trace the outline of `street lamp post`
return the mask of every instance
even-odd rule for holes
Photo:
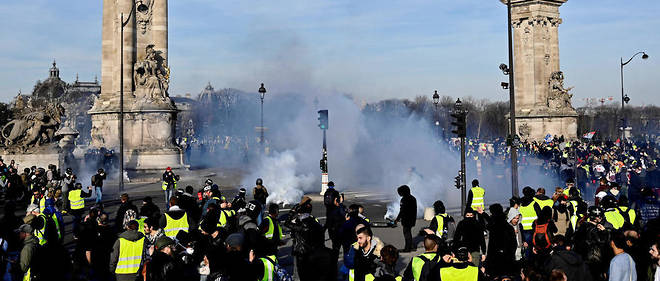
[[[119,192],[124,191],[124,174],[123,176],[124,168],[124,78],[124,34],[124,28],[128,23],[130,19],[130,13],[128,18],[124,22],[124,14],[120,12],[120,24],[121,22],[120,31],[120,84],[119,127]]]
[[[264,153],[264,128],[263,105],[266,92],[267,92],[264,86],[264,83],[261,83],[261,85],[258,91],[260,93],[261,107],[261,112],[260,131],[260,135],[261,153]]]
[[[433,103],[435,106],[435,115],[436,115],[435,119],[435,124],[438,136],[439,139],[441,137],[440,132],[440,125],[438,108],[439,100],[439,95],[436,90],[433,95],[432,97]]]
[[[517,144],[515,140],[517,135],[515,120],[516,119],[515,108],[514,73],[513,52],[512,23],[511,12],[511,0],[507,0],[508,24],[507,22],[508,29],[508,67],[507,71],[502,70],[506,75],[508,71],[509,81],[510,110],[510,125],[509,131],[511,154],[511,166],[512,196],[518,196],[518,174],[517,151]]]
[[[625,103],[629,103],[630,99],[624,92],[624,78],[623,74],[624,66],[631,62],[636,55],[642,54],[642,59],[648,59],[649,56],[643,51],[635,54],[628,60],[624,63],[622,56],[621,58],[620,65],[621,87],[621,116],[622,125],[621,132],[621,145],[625,151],[625,146],[624,142],[625,138],[625,131],[627,126],[626,121],[624,110]]]

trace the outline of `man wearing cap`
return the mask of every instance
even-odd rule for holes
[[[180,263],[174,257],[176,245],[175,241],[167,236],[163,236],[158,239],[155,244],[155,249],[151,261],[147,267],[147,280],[161,280],[165,281],[184,280],[183,269]]]
[[[187,213],[178,206],[178,201],[176,197],[171,197],[169,203],[170,208],[160,219],[160,224],[162,229],[166,236],[175,239],[180,231],[189,232],[190,230],[190,226],[193,225],[191,220]]]
[[[96,174],[92,176],[91,181],[92,186],[94,186],[96,197],[96,203],[98,204],[102,202],[102,194],[103,182],[106,178],[106,175],[104,169],[100,168],[101,169],[98,169]]]
[[[33,229],[29,224],[23,224],[16,231],[19,235],[20,239],[24,242],[20,254],[20,258],[19,263],[21,271],[23,275],[23,280],[31,280],[34,274],[31,270],[33,258],[36,251],[39,243],[37,238],[32,235]]]
[[[166,208],[169,209],[169,205],[168,204],[169,201],[172,196],[173,192],[176,188],[176,184],[179,179],[179,176],[174,174],[171,168],[172,167],[167,167],[165,172],[163,173],[162,178],[163,181],[162,186],[165,196]]]
[[[127,225],[127,230],[121,234],[114,244],[110,260],[110,271],[114,273],[117,281],[135,281],[142,267],[144,259],[145,238],[144,235],[137,230],[138,226],[137,221],[132,220]]]

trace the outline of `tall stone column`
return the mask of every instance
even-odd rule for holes
[[[173,141],[177,109],[175,105],[169,97],[169,92],[168,39],[167,0],[104,0],[102,67],[102,91],[89,112],[92,120],[92,146],[100,148],[117,149],[119,145],[118,131],[120,115],[119,108],[120,82],[123,77],[124,114],[124,152],[125,168],[130,171],[160,171],[166,167],[182,168],[181,151]],[[122,31],[121,12],[125,23]],[[123,57],[123,67],[120,66]]]
[[[560,71],[559,42],[558,27],[562,22],[558,8],[568,0],[511,0],[512,10],[512,21],[514,48],[514,69],[517,129],[518,134],[524,139],[542,139],[546,134],[557,135],[563,135],[570,138],[576,137],[577,124],[576,114],[570,103],[570,94],[563,87],[563,75]],[[499,0],[506,5],[508,0]]]

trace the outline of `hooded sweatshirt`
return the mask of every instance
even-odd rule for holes
[[[115,242],[113,248],[110,259],[110,272],[114,273],[118,262],[119,257],[120,245],[120,240],[119,238],[123,238],[129,241],[134,242],[145,236],[136,230],[128,230],[119,235],[119,237]],[[142,266],[143,258],[140,267]],[[146,244],[146,238],[145,241]]]

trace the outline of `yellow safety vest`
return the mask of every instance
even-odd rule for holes
[[[477,207],[484,209],[484,199],[485,191],[483,188],[476,186],[478,187],[472,187],[471,189],[473,197],[472,196],[472,201],[471,206],[475,211]]]
[[[543,200],[537,199],[535,196],[534,201],[539,204],[541,211],[545,206],[552,208],[554,203],[555,202],[551,199],[547,199]]]
[[[605,220],[613,225],[614,229],[618,229],[617,230],[621,228],[625,222],[625,220],[621,213],[620,213],[616,210],[612,210],[604,213],[605,217]]]
[[[571,226],[574,232],[577,228],[577,222],[579,219],[580,218],[577,211],[578,207],[577,208],[578,202],[573,200],[571,201],[569,201],[569,202],[573,208],[573,214],[572,214],[570,219],[571,223]]]
[[[146,217],[142,217],[136,220],[138,223],[138,232],[145,234],[144,226],[145,224]]]
[[[63,231],[60,227],[59,221],[56,215],[57,214],[52,214],[51,217],[55,224],[58,236],[59,237],[57,238],[61,240],[63,237]]]
[[[445,234],[444,229],[444,220],[449,216],[445,213],[446,214],[440,214],[435,216],[435,219],[437,223],[437,228],[435,231],[436,236],[443,238]]]
[[[534,208],[534,201],[532,201],[529,205],[525,206],[520,206],[519,210],[521,214],[522,218],[521,219],[521,225],[523,226],[523,230],[532,230],[533,223],[537,218],[536,210]]]
[[[265,218],[268,222],[268,230],[265,234],[265,237],[270,240],[272,240],[274,235],[275,229],[275,224],[270,216],[268,216]],[[277,225],[277,229],[279,234],[279,238],[280,242],[283,238],[283,235],[281,227],[278,223]]]
[[[43,221],[43,225],[41,229],[34,229],[34,233],[35,237],[37,237],[39,241],[39,245],[44,245],[48,242],[47,241],[45,233],[47,225],[47,217],[43,214],[39,214],[41,215],[37,216],[37,219],[42,219]]]
[[[368,274],[366,275],[365,276],[365,281],[374,281],[375,279],[374,275],[372,274]],[[395,279],[397,281],[402,281],[402,277],[400,276],[396,276]]]
[[[130,241],[123,238],[119,238],[120,244],[119,256],[117,265],[114,273],[121,274],[134,274],[138,272],[142,261],[144,242],[145,238],[143,237],[135,241]]]
[[[234,210],[221,210],[219,221],[217,225],[219,227],[225,227],[229,219],[234,216],[235,212]]]
[[[264,266],[264,272],[261,281],[273,281],[276,274],[275,268],[276,264],[274,262],[277,262],[276,257],[273,255],[269,256],[267,257],[269,258],[260,258]],[[272,259],[273,262],[271,262]]]
[[[171,238],[174,239],[180,231],[188,232],[189,226],[187,218],[187,213],[184,213],[184,214],[180,219],[176,220],[172,218],[169,214],[165,213],[166,219],[166,225],[164,229],[163,230],[166,236]]]
[[[350,269],[349,270],[349,281],[354,281],[355,279],[355,270],[356,269],[352,268]],[[359,243],[355,242],[350,246],[354,248],[355,248],[356,244],[357,246],[358,244]]]
[[[24,275],[22,280],[25,281],[30,281],[31,279],[31,268],[28,268],[27,272]]]
[[[72,210],[83,209],[85,205],[84,200],[81,196],[81,192],[83,192],[79,189],[77,189],[69,192],[68,198],[70,203],[70,207]]]
[[[621,207],[619,208],[623,213],[620,214],[625,217],[627,215],[631,224],[635,222],[636,217],[636,213],[634,209],[630,209],[627,207]]]
[[[478,268],[474,266],[467,266],[466,268],[460,269],[456,268],[452,266],[453,267],[444,267],[440,269],[441,280],[446,281],[478,281]]]
[[[412,261],[412,272],[414,280],[420,280],[420,276],[422,272],[423,267],[426,263],[425,261],[420,258],[420,256],[422,256],[426,257],[429,261],[434,259],[436,257],[436,253],[425,253],[421,255],[414,257]]]
[[[39,204],[39,208],[41,213],[43,213],[45,209],[45,203],[46,197],[44,196],[40,199]]]
[[[165,181],[163,181],[161,186],[164,191],[168,189],[168,183]],[[173,180],[173,189],[176,189],[177,187],[177,182],[175,178]]]

